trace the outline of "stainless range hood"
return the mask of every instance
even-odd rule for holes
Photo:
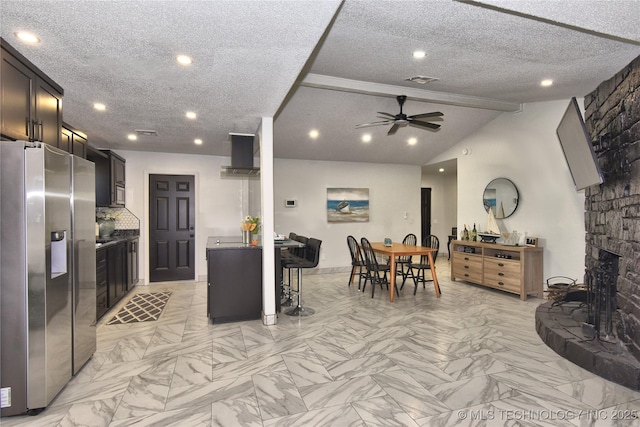
[[[254,167],[254,143],[255,135],[251,134],[246,134],[230,133],[231,145],[231,166],[222,166],[221,175],[227,177],[258,177],[260,173],[259,167]]]

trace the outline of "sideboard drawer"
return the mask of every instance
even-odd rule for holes
[[[483,267],[482,258],[480,255],[464,253],[454,253],[452,263],[452,272],[454,277],[474,282],[482,282],[483,276]]]

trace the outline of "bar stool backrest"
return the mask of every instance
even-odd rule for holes
[[[314,238],[309,238],[306,248],[305,255],[305,259],[311,263],[308,268],[312,268],[317,266],[319,261],[320,248],[322,241]]]

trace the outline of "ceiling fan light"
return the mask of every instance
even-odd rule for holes
[[[363,143],[364,142],[367,143],[371,142],[372,138],[371,134],[364,134],[361,139]]]

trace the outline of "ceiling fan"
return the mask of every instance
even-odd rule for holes
[[[407,98],[404,94],[396,97],[398,103],[400,107],[400,113],[395,115],[383,112],[378,112],[378,118],[385,119],[380,121],[356,125],[356,128],[360,128],[392,124],[392,125],[387,134],[389,136],[395,134],[400,127],[411,126],[419,127],[431,130],[436,130],[440,128],[440,125],[420,120],[429,118],[438,119],[444,116],[442,112],[435,112],[412,115],[408,116],[402,112],[403,105]]]

